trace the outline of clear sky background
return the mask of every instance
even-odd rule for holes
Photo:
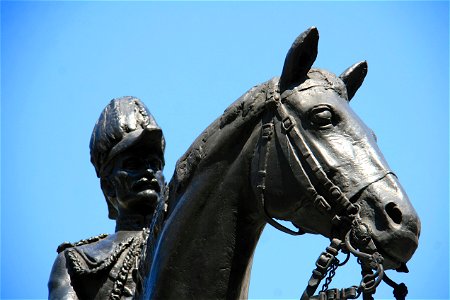
[[[393,279],[406,282],[410,291],[410,299],[449,299],[448,103],[449,97],[449,2],[98,2],[13,2],[1,1],[1,299],[46,298],[48,276],[59,244],[64,241],[75,241],[102,233],[114,232],[114,222],[107,219],[107,210],[94,169],[90,163],[88,145],[92,129],[102,109],[113,97],[136,95],[146,103],[164,131],[167,143],[165,176],[170,181],[175,163],[197,136],[236,99],[251,87],[280,74],[286,53],[297,35],[312,25],[317,26],[320,34],[319,53],[315,65],[338,74],[357,61],[367,60],[370,68],[366,80],[352,101],[353,110],[376,132],[381,150],[406,190],[422,221],[422,232],[419,248],[409,264],[410,274],[389,273]],[[313,269],[316,258],[329,242],[321,236],[290,237],[267,226],[256,250],[249,298],[299,298]],[[342,287],[359,283],[359,272],[354,263],[338,272],[332,286]],[[376,298],[391,298],[391,290],[382,284]]]

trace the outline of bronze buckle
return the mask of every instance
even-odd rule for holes
[[[322,253],[319,257],[316,262],[316,267],[321,270],[326,271],[330,266],[331,265],[334,258],[335,257],[331,254],[326,252],[322,252]]]
[[[295,120],[294,122],[290,116],[287,116],[286,118],[282,120],[282,128],[283,128],[285,132],[289,132],[295,125]]]

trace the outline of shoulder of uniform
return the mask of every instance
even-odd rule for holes
[[[99,234],[101,235],[94,236],[87,239],[84,239],[74,243],[66,242],[64,242],[57,247],[57,253],[60,253],[69,248],[71,248],[88,244],[94,243],[101,240],[106,238],[107,236],[108,238],[108,234]]]

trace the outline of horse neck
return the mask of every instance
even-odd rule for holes
[[[176,207],[173,210],[161,234],[150,277],[147,287],[151,294],[151,298],[183,299],[188,298],[211,299],[233,299],[246,298],[253,254],[265,223],[258,216],[258,208],[250,186],[249,174],[250,164],[259,131],[255,129],[240,137],[238,141],[231,135],[224,135],[231,140],[229,148],[223,148],[224,143],[220,143],[221,149],[209,149],[210,157],[205,160],[205,164],[199,166],[194,177],[184,192],[179,195]],[[220,152],[226,157],[220,159],[216,154]],[[241,140],[242,145],[235,146]]]

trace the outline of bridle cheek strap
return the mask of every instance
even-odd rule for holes
[[[271,217],[270,217],[265,204],[265,192],[266,186],[265,186],[267,171],[267,164],[268,156],[270,149],[270,141],[273,135],[273,129],[274,125],[273,122],[272,117],[266,114],[263,119],[263,123],[262,127],[260,140],[259,145],[259,155],[258,168],[256,188],[260,199],[261,208],[266,221],[268,223],[277,229],[283,232],[294,236],[304,234],[304,231],[299,228],[298,227],[298,231],[295,231],[286,227]]]
[[[331,207],[329,203],[320,195],[318,193],[310,179],[307,172],[304,167],[298,156],[290,139],[286,134],[286,126],[285,128],[282,122],[281,125],[276,127],[275,132],[278,138],[277,141],[279,142],[285,158],[289,164],[292,170],[293,174],[297,181],[301,186],[306,187],[306,193],[308,194],[308,198],[313,199],[314,206],[320,211],[324,213],[331,211]],[[293,126],[287,130],[292,130]],[[281,138],[284,136],[286,138]]]

